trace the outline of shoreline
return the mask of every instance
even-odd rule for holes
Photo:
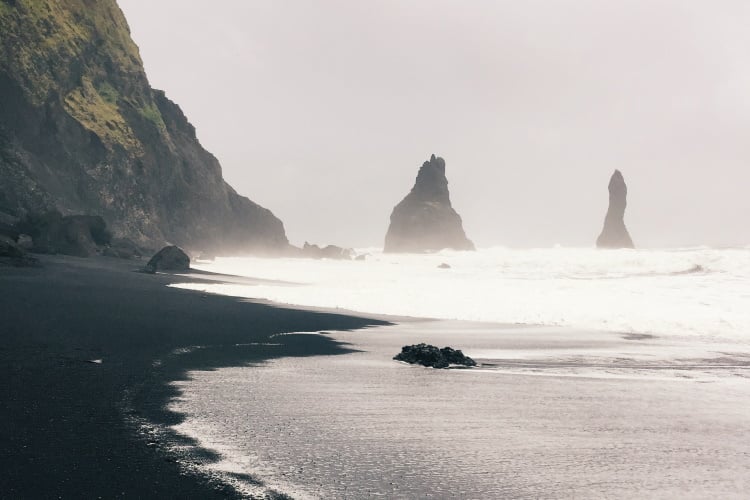
[[[327,356],[337,366],[365,359],[412,376],[443,380],[449,372],[393,363],[391,359],[401,345],[425,341],[459,348],[485,365],[477,370],[459,370],[461,377],[494,377],[499,386],[514,382],[542,387],[559,385],[564,379],[585,388],[591,384],[623,389],[620,383],[658,382],[701,382],[706,368],[727,382],[722,366],[642,364],[659,348],[662,361],[708,360],[699,349],[660,336],[596,331],[541,325],[490,323],[367,314],[333,309],[277,304],[267,300],[228,296],[168,286],[188,282],[234,282],[249,285],[270,281],[204,272],[149,275],[137,272],[141,263],[100,257],[85,259],[42,255],[43,269],[0,268],[0,312],[8,325],[0,346],[0,369],[8,383],[1,391],[7,406],[0,410],[0,440],[8,451],[0,461],[6,473],[0,481],[0,490],[16,496],[73,497],[171,496],[211,498],[289,498],[284,492],[304,493],[263,470],[278,465],[272,456],[258,467],[249,467],[215,442],[189,432],[193,415],[179,405],[207,389],[195,384],[186,392],[193,375],[205,381],[223,373],[278,364],[295,367],[301,378],[321,375],[302,368]],[[278,415],[272,410],[257,413],[252,421],[260,427],[272,426]],[[612,367],[601,360],[618,359],[624,348],[631,363]],[[737,359],[730,368],[739,369],[744,385],[746,366]],[[236,403],[219,399],[214,406],[223,411]],[[268,386],[249,386],[249,393],[265,394]],[[509,397],[517,397],[516,389],[507,387]],[[694,369],[691,380],[678,378]],[[606,372],[624,370],[625,377]],[[552,391],[551,397],[570,396]],[[379,381],[378,374],[364,379]],[[581,364],[581,354],[591,359]]]
[[[294,309],[167,287],[170,283],[202,280],[201,275],[144,274],[137,272],[143,262],[97,257],[85,259],[57,256],[41,256],[42,268],[0,268],[0,315],[3,319],[0,353],[3,407],[0,411],[0,439],[2,443],[0,491],[15,497],[168,497],[239,498],[243,496],[220,478],[201,475],[197,468],[218,458],[210,450],[184,449],[195,444],[164,430],[184,418],[166,409],[166,403],[178,394],[172,383],[184,379],[190,370],[211,370],[226,366],[240,366],[276,357],[280,353],[267,340],[275,334],[306,331],[349,330],[388,324],[381,320],[335,313]],[[307,335],[284,342],[284,356],[307,356],[348,352],[346,346],[323,335]],[[192,346],[210,346],[214,348],[186,350]],[[279,497],[272,490],[264,495]],[[245,343],[253,349],[237,348]]]

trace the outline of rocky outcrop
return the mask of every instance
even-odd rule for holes
[[[190,269],[190,258],[182,249],[176,246],[167,246],[162,249],[153,256],[145,266],[145,271],[152,274],[160,270],[173,271],[186,271]]]
[[[466,236],[462,224],[461,218],[451,205],[445,169],[445,161],[433,154],[429,160],[423,164],[418,173],[415,184],[410,193],[394,208],[390,220],[390,224],[385,240],[384,252],[410,252],[415,253],[437,251],[443,249],[474,250],[474,245]]]
[[[469,367],[476,366],[477,363],[471,358],[463,354],[461,350],[455,350],[449,347],[445,347],[440,349],[435,346],[422,343],[414,345],[402,347],[402,351],[392,359],[413,364],[436,368],[447,368],[451,365],[459,365]]]
[[[110,245],[111,235],[107,229],[105,221],[101,217],[80,215],[64,216],[59,212],[51,211],[43,214],[31,214],[22,219],[17,226],[19,233],[30,236],[31,251],[38,253],[61,254],[82,257],[88,257],[98,254],[104,246]]]
[[[137,47],[131,38],[128,25],[115,0],[0,0],[0,212],[16,217],[58,210],[64,215],[87,214],[101,216],[116,238],[126,238],[143,248],[159,248],[168,242],[189,248],[219,253],[274,252],[286,249],[288,244],[282,223],[270,211],[237,194],[223,179],[218,160],[200,145],[195,130],[178,107],[161,91],[150,88]]]
[[[609,182],[609,205],[605,220],[603,229],[596,243],[598,248],[634,248],[634,245],[626,227],[624,221],[624,215],[627,204],[627,188],[623,176],[619,170],[615,170]]]

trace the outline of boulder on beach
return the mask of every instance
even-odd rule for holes
[[[386,235],[384,252],[397,252],[418,253],[438,251],[443,249],[466,250],[474,250],[474,244],[466,237],[459,214],[452,208],[445,171],[445,161],[433,154],[429,161],[424,162],[418,173],[415,184],[409,194],[394,208],[390,218],[390,225]]]
[[[181,248],[171,245],[163,248],[153,256],[145,266],[145,271],[152,274],[159,270],[174,271],[185,271],[190,269],[190,258]]]
[[[608,187],[609,193],[609,205],[605,220],[603,229],[596,243],[598,248],[635,248],[624,222],[624,215],[627,204],[627,187],[620,170],[616,170],[611,177]]]
[[[441,349],[435,346],[422,343],[414,345],[402,347],[402,351],[392,359],[405,362],[412,364],[417,364],[428,367],[439,368],[447,368],[451,365],[459,365],[469,367],[478,365],[473,359],[463,354],[461,350],[456,350],[450,347],[445,347]]]

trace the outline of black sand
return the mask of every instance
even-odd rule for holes
[[[382,322],[354,317],[281,308],[165,287],[169,283],[188,280],[183,277],[137,273],[138,263],[102,258],[85,259],[46,257],[40,270],[0,267],[0,483],[0,498],[232,498],[238,494],[219,481],[186,472],[186,460],[211,460],[210,453],[197,458],[168,451],[177,437],[136,432],[142,422],[177,423],[181,416],[165,412],[164,405],[175,392],[167,383],[182,378],[187,370],[216,368],[266,359],[283,354],[297,356],[347,351],[345,347],[321,335],[276,336],[272,342],[283,346],[236,345],[267,341],[272,334],[286,332],[355,329]],[[208,346],[175,356],[175,350],[191,346]]]

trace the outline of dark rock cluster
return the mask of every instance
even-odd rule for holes
[[[443,249],[474,250],[474,245],[465,235],[461,218],[451,205],[447,179],[445,173],[445,161],[433,154],[429,161],[425,162],[420,169],[411,192],[394,208],[390,218],[390,225],[386,234],[384,252],[407,252],[416,253],[436,251]]]
[[[405,362],[412,364],[417,364],[428,367],[439,368],[447,368],[451,365],[460,365],[468,367],[476,366],[477,364],[473,359],[463,354],[461,350],[456,350],[449,347],[445,347],[441,349],[435,346],[422,343],[414,345],[402,347],[402,351],[392,359]]]
[[[350,260],[355,257],[355,253],[352,249],[340,247],[335,245],[328,245],[322,248],[318,245],[305,242],[303,248],[298,252],[298,256],[305,258],[320,259],[329,259]]]
[[[609,205],[602,231],[596,242],[598,248],[635,248],[624,222],[624,215],[627,204],[627,187],[620,170],[616,170],[611,177],[608,187],[609,193]]]

